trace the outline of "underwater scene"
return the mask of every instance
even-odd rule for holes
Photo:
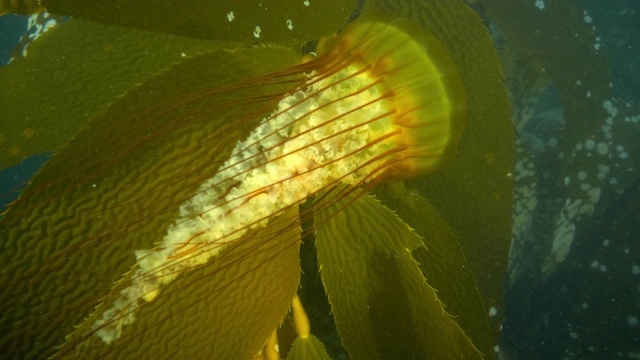
[[[126,1],[122,0],[15,0],[0,2],[0,359],[489,359],[640,359],[640,48],[640,2],[636,0],[259,0]]]

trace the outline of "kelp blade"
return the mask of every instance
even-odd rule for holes
[[[455,62],[462,77],[468,100],[467,124],[454,161],[440,172],[409,182],[410,186],[419,190],[452,228],[457,235],[470,267],[476,277],[480,291],[487,306],[494,306],[499,314],[490,319],[496,343],[503,313],[503,281],[506,271],[511,240],[511,215],[513,182],[511,171],[515,146],[510,105],[506,90],[502,82],[502,72],[492,38],[485,28],[481,18],[461,0],[449,1],[408,1],[401,4],[392,0],[375,0],[367,3],[367,8],[394,13],[411,19],[433,33],[442,43]]]
[[[88,2],[80,0],[42,0],[42,6],[49,12],[60,15],[69,15],[103,23],[137,28],[153,32],[162,32],[198,38],[238,41],[261,41],[277,43],[312,40],[335,32],[346,20],[355,6],[355,0],[313,1],[275,1],[253,0],[240,2],[231,0],[174,0],[170,1],[148,0],[135,1],[119,0],[97,0]]]
[[[149,248],[164,235],[167,227],[177,215],[179,203],[194,193],[203,180],[211,176],[244,130],[235,123],[253,111],[258,112],[261,103],[254,104],[247,100],[263,95],[267,87],[255,86],[209,93],[210,89],[266,73],[297,62],[297,55],[283,48],[264,47],[223,51],[197,57],[168,69],[116,101],[51,159],[33,180],[0,223],[0,234],[2,238],[0,296],[3,311],[0,323],[0,344],[6,355],[28,358],[39,358],[53,355],[55,350],[94,309],[99,300],[111,292],[114,283],[135,264],[134,250]],[[240,306],[257,307],[243,302],[260,300],[254,284],[244,296],[232,297],[221,287],[215,299],[233,298]],[[179,325],[209,331],[212,325],[192,319]],[[146,357],[170,357],[174,354],[159,346]],[[243,339],[247,348],[259,348],[264,340]],[[289,304],[292,295],[282,291],[279,301]],[[278,321],[260,326],[268,327],[272,332]],[[279,85],[274,91],[286,91],[287,85]],[[251,126],[261,119],[257,117],[245,126]],[[209,297],[208,306],[217,307]],[[224,269],[217,274],[224,279]],[[245,254],[250,258],[257,254]]]
[[[97,114],[114,100],[135,86],[171,66],[196,55],[218,51],[229,44],[147,32],[99,24],[79,19],[72,19],[49,30],[27,46],[26,57],[18,57],[8,65],[0,68],[0,118],[0,169],[13,165],[32,155],[57,150],[68,141]]]
[[[393,213],[368,195],[352,193],[336,201],[331,195],[316,203],[316,243],[322,278],[343,344],[353,359],[388,359],[392,358],[413,359],[435,358],[440,359],[483,359],[482,355],[440,302],[436,289],[432,288],[422,274],[411,253],[423,245],[421,239]]]
[[[430,285],[438,291],[438,297],[445,306],[448,313],[453,316],[466,335],[470,337],[477,348],[484,354],[492,353],[496,344],[492,338],[484,303],[478,289],[474,274],[470,270],[463,250],[456,236],[450,227],[420,193],[406,189],[400,182],[396,184],[385,184],[377,188],[373,192],[382,203],[391,210],[420,236],[424,242],[424,246],[418,247],[412,254]]]
[[[273,330],[282,320],[298,287],[300,270],[299,251],[300,236],[297,207],[292,207],[269,224],[267,228],[254,232],[239,244],[205,266],[180,277],[168,287],[161,290],[161,296],[141,309],[134,323],[124,328],[122,338],[107,346],[96,336],[88,337],[74,350],[68,348],[76,345],[75,340],[91,329],[91,318],[78,328],[59,351],[66,357],[98,359],[147,358],[232,359],[253,359]],[[100,307],[93,317],[101,315]],[[102,301],[106,305],[110,304],[109,298]]]
[[[311,334],[306,338],[296,338],[290,351],[288,357],[287,355],[287,360],[330,360],[330,358],[326,352],[323,345],[318,338]]]
[[[556,2],[548,4],[542,12],[533,3],[522,0],[488,0],[482,4],[490,17],[517,47],[520,54],[527,57],[527,61],[538,64],[552,81],[562,99],[567,129],[580,129],[563,132],[564,144],[572,147],[586,136],[584,130],[594,128],[599,118],[596,114],[606,117],[602,104],[603,99],[611,99],[611,87],[607,86],[611,78],[609,66],[604,52],[594,50],[594,44],[598,42],[598,34],[593,25],[583,20],[585,9],[583,3],[565,2]],[[584,96],[585,89],[589,89],[590,96]]]
[[[8,0],[0,2],[0,16],[8,13],[27,15],[38,12],[42,11],[39,1],[35,0]]]

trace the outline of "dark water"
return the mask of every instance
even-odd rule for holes
[[[638,101],[640,97],[640,74],[637,70],[640,63],[640,1],[606,1],[587,0],[582,2],[584,22],[595,29],[596,37],[594,48],[603,54],[609,66],[610,84],[600,84],[611,89],[611,99],[601,100],[605,115],[594,121],[595,126],[568,128],[562,116],[562,100],[553,85],[535,100],[538,114],[519,132],[520,144],[519,160],[526,159],[532,166],[528,184],[526,180],[516,181],[520,189],[535,191],[536,206],[529,216],[530,224],[516,241],[523,248],[511,261],[519,266],[509,275],[517,276],[517,280],[508,279],[506,287],[506,320],[503,325],[502,345],[507,359],[639,359],[640,352],[640,183],[637,141],[640,135]],[[561,262],[554,261],[553,246],[562,242],[563,237],[572,239],[569,251]],[[597,187],[599,196],[593,205],[593,210],[582,212],[578,208],[590,202],[587,198],[579,196]],[[579,140],[572,144],[563,144],[562,133],[566,142],[569,137]],[[576,65],[588,60],[575,58]],[[576,149],[567,155],[567,148]],[[585,100],[590,95],[585,88]]]

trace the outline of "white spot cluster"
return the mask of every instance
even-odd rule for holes
[[[32,40],[36,39],[43,34],[57,25],[57,21],[53,18],[49,18],[49,14],[45,12],[41,15],[37,14],[31,15],[28,20],[27,31],[31,31],[33,29],[34,31],[29,33],[28,37]]]
[[[567,175],[564,180],[564,185],[571,188],[566,192],[572,195],[566,200],[559,214],[554,233],[550,259],[557,263],[563,262],[569,252],[575,236],[576,224],[583,217],[592,215],[601,196],[602,188],[607,185],[616,185],[618,181],[611,164],[616,164],[616,170],[620,171],[622,162],[629,159],[630,155],[623,144],[616,144],[613,137],[614,133],[615,120],[620,112],[612,100],[606,100],[601,104],[607,114],[599,133],[592,134],[592,137],[576,144],[573,150],[569,155],[570,159],[583,158],[589,158],[588,164],[592,167],[580,169],[573,175]],[[554,268],[553,264],[544,264],[543,269],[546,273]],[[602,272],[606,272],[606,266],[598,264],[597,268]]]
[[[626,116],[624,119],[625,122],[630,123],[636,124],[640,123],[640,115],[637,115],[633,116]]]
[[[594,260],[590,265],[592,269],[598,270],[604,273],[608,271],[607,270],[606,265],[602,264],[596,260]]]
[[[600,37],[596,37],[595,40],[596,41],[594,45],[594,49],[597,51],[599,51],[600,50],[602,46],[601,39]]]
[[[517,160],[514,170],[515,177],[514,198],[514,205],[512,229],[512,244],[509,255],[510,259],[508,272],[510,277],[510,281],[514,283],[517,275],[521,272],[516,268],[519,263],[516,259],[523,255],[525,244],[529,241],[533,241],[529,238],[532,233],[531,229],[533,225],[533,215],[537,206],[537,184],[535,176],[535,167],[532,159],[523,155],[524,151],[520,145],[521,140],[516,140],[517,150]]]
[[[94,325],[98,335],[107,344],[120,337],[122,326],[135,321],[134,313],[143,301],[153,301],[162,285],[168,284],[185,271],[204,264],[219,253],[225,246],[238,240],[250,230],[265,227],[270,219],[322,189],[338,182],[356,185],[368,174],[376,171],[382,160],[373,161],[365,166],[368,161],[392,147],[389,139],[372,144],[372,140],[382,136],[388,129],[392,119],[384,117],[369,124],[364,122],[389,111],[379,99],[380,93],[376,87],[367,87],[373,80],[366,74],[360,74],[344,81],[345,77],[359,70],[354,64],[342,71],[325,79],[310,77],[308,87],[282,99],[271,117],[267,118],[243,141],[238,142],[229,158],[221,167],[216,175],[202,184],[197,194],[181,205],[179,218],[154,249],[136,251],[137,264],[129,278],[131,284],[120,292],[120,296]],[[126,308],[128,316],[112,322]]]
[[[25,35],[22,36],[21,41],[23,45],[21,53],[22,57],[27,57],[27,49],[29,45],[43,34],[58,25],[58,21],[53,16],[46,12],[30,15],[27,21],[27,29]],[[7,63],[11,63],[14,59],[12,56]]]
[[[551,253],[552,260],[556,263],[563,262],[570,250],[571,245],[575,237],[576,226],[574,222],[578,214],[579,209],[583,205],[581,200],[570,201],[567,199],[560,218],[554,231]],[[543,271],[546,272],[553,270],[552,264],[549,264],[543,267]]]
[[[540,10],[544,10],[545,6],[545,4],[543,0],[536,0],[535,2],[535,6]]]

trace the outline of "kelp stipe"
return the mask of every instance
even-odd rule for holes
[[[216,173],[199,173],[200,184],[189,194],[181,192],[170,201],[163,201],[150,211],[171,212],[172,216],[165,219],[160,237],[147,240],[122,260],[133,268],[108,292],[75,301],[83,309],[75,309],[87,317],[60,349],[59,355],[116,356],[153,347],[178,345],[188,340],[160,335],[173,331],[171,321],[178,316],[196,321],[200,318],[187,310],[209,303],[209,307],[222,308],[225,301],[239,302],[242,310],[251,306],[233,297],[232,283],[260,276],[257,267],[273,265],[273,260],[286,253],[288,264],[276,278],[287,277],[294,286],[270,289],[282,292],[275,308],[282,310],[250,335],[240,332],[233,338],[247,340],[245,354],[254,354],[276,326],[293,297],[298,274],[291,260],[299,240],[297,205],[322,190],[329,201],[342,197],[340,191],[330,191],[339,184],[367,187],[386,179],[401,179],[438,170],[452,157],[462,132],[466,107],[464,92],[455,67],[440,44],[416,25],[404,19],[390,19],[381,15],[367,15],[352,24],[340,35],[323,43],[317,59],[269,77],[274,83],[289,76],[298,77],[302,81],[278,100],[275,110],[234,146],[226,160],[215,160]],[[204,294],[193,290],[226,275],[233,279],[208,288]],[[128,223],[127,214],[116,211],[115,203],[104,216],[115,216]],[[219,331],[221,321],[234,328],[237,320],[213,316]],[[160,138],[171,135],[164,128],[151,130],[152,137]],[[214,348],[215,354],[236,353],[231,349]],[[251,304],[265,303],[267,297],[259,296]],[[214,332],[213,337],[232,336],[227,333]],[[261,85],[261,79],[242,86]],[[248,287],[245,294],[256,297]],[[72,246],[62,252],[79,250]],[[213,91],[213,97],[226,95]],[[73,329],[65,328],[64,333],[71,334]],[[258,263],[251,268],[249,259]],[[75,280],[92,281],[78,276]],[[258,286],[251,281],[244,286]],[[135,141],[130,146],[143,146]],[[166,185],[181,186],[170,181]],[[94,313],[92,307],[101,302]]]

